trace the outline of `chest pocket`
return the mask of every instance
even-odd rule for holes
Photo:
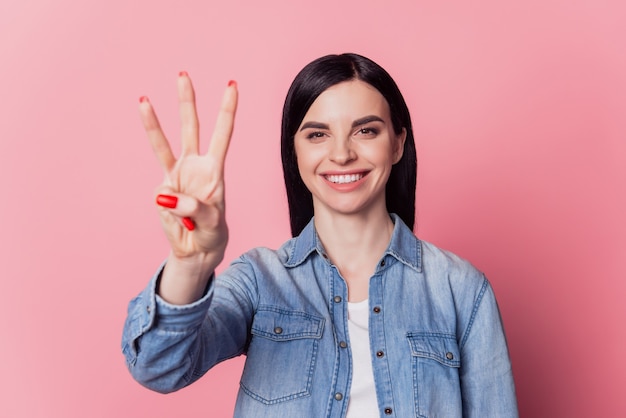
[[[461,397],[459,371],[461,364],[461,354],[454,334],[421,332],[423,333],[408,333],[407,338],[409,343],[412,360],[413,374],[413,383],[416,417],[423,417],[435,416],[430,411],[437,411],[438,416],[452,417],[457,415],[461,409]]]
[[[266,306],[259,308],[254,317],[251,329],[252,338],[248,348],[247,357],[241,381],[241,389],[255,399],[265,404],[273,404],[309,395],[314,369],[318,345],[323,333],[324,318],[311,315],[301,312],[285,310],[277,307]]]

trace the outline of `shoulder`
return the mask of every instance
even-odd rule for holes
[[[286,268],[290,268],[295,267],[305,262],[311,254],[315,252],[318,247],[318,241],[313,222],[313,219],[309,223],[298,236],[288,240],[276,250],[263,247],[257,247],[247,252],[240,258],[241,260],[263,265],[267,263],[278,264]]]
[[[484,290],[489,284],[483,273],[479,270],[469,261],[447,250],[441,248],[427,241],[419,240],[422,257],[422,268],[425,276],[429,279],[443,281],[454,293],[461,292],[467,293],[468,292],[475,294]]]
[[[270,259],[271,260],[286,263],[293,251],[296,238],[292,238],[287,241],[277,249],[274,249],[266,247],[256,247],[249,250],[242,254],[240,258],[234,261],[236,262],[240,259],[248,261],[257,262]]]
[[[423,272],[426,285],[432,297],[449,306],[453,306],[456,314],[457,330],[457,336],[464,336],[460,339],[461,345],[465,344],[470,329],[489,327],[500,320],[494,292],[492,287],[485,275],[467,260],[449,251],[440,248],[429,242],[420,241],[423,254]],[[482,312],[478,321],[477,319],[478,311]]]
[[[297,238],[291,238],[283,244],[277,249],[274,249],[266,247],[256,247],[249,250],[236,259],[232,261],[231,266],[235,267],[244,264],[248,265],[254,269],[261,269],[265,266],[286,266],[292,256]]]
[[[427,284],[433,286],[474,285],[482,285],[484,278],[483,274],[479,271],[468,261],[449,251],[440,248],[430,242],[419,239],[396,214],[391,214],[395,226],[389,247],[388,252],[404,264],[412,268],[419,274],[423,274]]]
[[[427,241],[422,240],[418,240],[422,250],[422,260],[424,268],[437,269],[456,274],[466,274],[470,275],[481,274],[469,261],[445,249],[443,249]]]

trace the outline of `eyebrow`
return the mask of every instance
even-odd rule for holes
[[[318,129],[322,129],[326,130],[330,127],[326,124],[318,122],[316,122],[310,121],[312,122],[308,122],[304,123],[300,129],[300,131],[302,131],[309,128]]]
[[[352,128],[373,122],[380,122],[384,124],[385,122],[383,119],[378,116],[374,115],[371,115],[360,118],[356,120],[352,123]]]
[[[358,119],[352,122],[352,128],[373,122],[380,122],[384,124],[385,122],[381,117],[374,115],[369,115]],[[300,131],[311,128],[316,129],[325,129],[325,130],[329,129],[329,125],[320,122],[310,121],[305,123],[304,123],[300,129]]]

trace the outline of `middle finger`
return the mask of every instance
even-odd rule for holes
[[[195,94],[191,80],[186,72],[179,73],[178,84],[179,108],[181,124],[181,133],[182,155],[197,155],[199,151],[199,125],[196,108],[195,99]]]

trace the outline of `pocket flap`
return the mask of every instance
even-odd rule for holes
[[[435,360],[442,364],[452,367],[460,367],[460,351],[454,334],[438,333],[408,333],[407,335],[413,356],[428,358]]]
[[[291,311],[273,307],[263,307],[256,311],[253,321],[251,330],[252,334],[262,336],[277,341],[281,341],[306,338],[321,338],[324,324],[324,318],[315,316],[301,312]]]

